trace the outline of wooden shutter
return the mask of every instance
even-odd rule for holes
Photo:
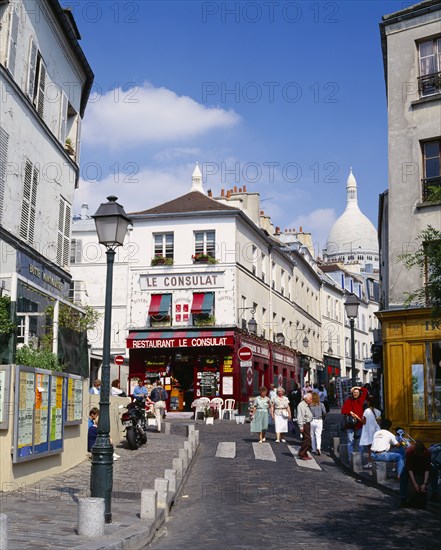
[[[66,94],[63,92],[61,92],[61,97],[59,121],[59,140],[64,146],[66,139],[66,134],[67,116],[68,102]]]
[[[44,115],[44,111],[45,89],[47,72],[43,61],[40,57],[39,61],[39,65],[38,82],[35,99],[35,105],[39,116],[43,119]]]
[[[71,211],[71,206],[62,198],[60,198],[59,207],[58,233],[57,244],[57,261],[58,265],[65,267],[69,265],[70,241]]]
[[[37,55],[38,51],[37,46],[33,38],[31,38],[30,42],[30,46],[28,66],[28,74],[27,93],[28,97],[33,101],[34,97],[35,83],[36,71],[37,59]]]
[[[14,6],[11,7],[10,18],[9,40],[8,49],[7,60],[6,65],[13,77],[14,76],[16,61],[17,47],[18,35],[19,19],[18,14],[14,8]]]
[[[2,223],[3,212],[4,206],[4,200],[6,180],[7,152],[8,152],[8,141],[9,137],[6,131],[2,128],[0,128],[0,226]]]
[[[20,236],[29,243],[32,244],[34,239],[35,227],[36,200],[39,175],[39,171],[35,168],[29,160],[26,160],[25,169],[23,191],[21,216],[19,232]]]

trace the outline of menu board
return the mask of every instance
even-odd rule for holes
[[[222,380],[222,394],[225,395],[233,395],[233,377],[231,376],[224,376]]]
[[[10,376],[11,368],[9,365],[7,366],[0,367],[0,429],[8,429],[10,404],[9,400],[10,392]]]
[[[16,366],[16,375],[15,409],[17,413],[14,418],[14,434],[13,459],[14,463],[41,457],[49,454],[61,452],[63,448],[63,429],[64,425],[63,412],[66,402],[65,375],[50,371],[21,366]]]
[[[66,400],[66,404],[65,423],[69,425],[82,423],[83,395],[83,382],[81,377],[74,376],[70,375],[65,381],[67,387],[66,392],[67,395]]]
[[[227,356],[224,358],[223,369],[223,373],[226,374],[232,374],[233,372],[232,356]]]

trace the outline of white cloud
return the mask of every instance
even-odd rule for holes
[[[290,227],[299,231],[301,226],[303,231],[311,234],[314,245],[315,255],[321,255],[322,248],[325,247],[330,230],[337,219],[335,210],[330,208],[325,208],[321,209],[317,209],[307,214],[300,215],[291,222],[290,223]]]
[[[172,91],[165,88],[156,88],[146,82],[143,86],[129,90],[113,90],[101,96],[97,96],[89,102],[83,129],[84,140],[90,145],[105,145],[116,150],[152,142],[163,142],[186,139],[203,134],[213,129],[228,128],[238,123],[240,119],[239,115],[232,110],[226,110],[212,106],[208,107],[199,103],[187,96],[179,96]]]
[[[170,162],[176,159],[180,159],[192,157],[195,158],[201,155],[201,149],[197,148],[186,148],[182,147],[180,148],[170,148],[162,150],[157,153],[153,156],[153,159],[162,162]]]

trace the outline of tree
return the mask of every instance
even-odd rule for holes
[[[434,315],[441,315],[441,231],[436,229],[429,225],[416,239],[421,242],[420,246],[415,252],[398,255],[398,260],[402,262],[408,270],[417,266],[425,282],[425,286],[407,293],[406,306],[415,303],[422,306],[431,307]]]

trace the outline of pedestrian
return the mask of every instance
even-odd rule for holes
[[[319,385],[318,389],[319,389],[320,402],[324,404],[326,412],[327,414],[330,410],[330,408],[328,398],[328,394],[325,386],[323,385]]]
[[[409,504],[415,507],[425,509],[427,502],[427,492],[429,485],[429,478],[432,492],[431,500],[436,501],[439,493],[438,482],[438,471],[431,463],[431,454],[422,441],[418,441],[406,450],[405,461],[405,467],[400,478],[400,490],[401,506],[406,506]],[[408,500],[409,487],[411,494],[409,501]]]
[[[89,428],[94,425],[95,421],[95,418],[97,421],[99,414],[99,409],[96,407],[92,407],[89,412],[88,424],[88,428]]]
[[[89,390],[89,394],[93,394],[97,395],[100,394],[101,384],[101,380],[99,379],[95,379],[95,380],[92,387]]]
[[[111,396],[126,397],[126,393],[120,388],[120,379],[116,379],[112,381],[111,386]]]
[[[274,384],[270,384],[269,397],[269,398],[272,402],[273,398],[275,398],[277,394],[275,389],[275,385]]]
[[[323,427],[324,419],[326,415],[325,405],[320,401],[320,397],[318,393],[314,392],[312,394],[312,401],[310,405],[310,408],[313,418],[311,422],[311,440],[312,452],[317,455],[321,455],[321,442]]]
[[[302,390],[302,392],[303,396],[307,394],[308,393],[312,393],[312,387],[309,381],[307,381],[304,386]]]
[[[147,398],[148,394],[146,387],[144,386],[144,382],[141,378],[139,379],[138,380],[138,386],[135,387],[133,391],[133,395],[135,398],[142,397]]]
[[[373,439],[371,447],[371,456],[374,461],[383,462],[397,462],[397,473],[399,479],[403,470],[405,461],[405,451],[400,442],[398,442],[394,434],[389,431],[393,422],[387,419],[383,419],[381,422],[381,429],[375,433]],[[395,447],[392,451],[391,447]]]
[[[266,432],[268,428],[268,421],[271,404],[270,400],[267,395],[267,389],[264,385],[259,388],[259,396],[256,397],[253,403],[252,412],[253,417],[251,423],[250,429],[251,433],[259,433],[259,443],[266,442]]]
[[[281,434],[288,432],[288,420],[291,416],[288,398],[284,395],[285,391],[283,387],[279,386],[277,389],[276,397],[272,399],[271,415],[274,421],[275,425],[276,438],[275,442],[278,443],[287,441],[285,439],[281,438]]]
[[[297,411],[297,420],[302,438],[302,442],[299,451],[299,458],[303,460],[309,460],[313,459],[307,454],[311,446],[311,424],[313,417],[310,407],[312,400],[312,393],[310,392],[304,395],[303,400],[299,404]]]
[[[294,382],[293,388],[290,393],[288,397],[290,405],[291,413],[291,417],[294,421],[297,415],[297,408],[302,398],[300,389],[299,384],[295,383]]]
[[[371,447],[374,435],[380,429],[381,411],[375,408],[376,401],[373,395],[369,395],[366,400],[367,406],[363,413],[363,417],[360,419],[362,424],[362,430],[360,440],[360,446],[362,449],[366,447],[368,451],[368,462],[362,468],[372,468]]]
[[[151,393],[150,398],[154,405],[154,409],[157,425],[157,431],[160,432],[161,430],[161,420],[165,410],[166,406],[166,401],[168,398],[168,392],[162,387],[162,383],[160,379],[159,379],[156,384]]]
[[[362,425],[360,420],[363,416],[364,408],[363,406],[369,391],[365,388],[361,388],[358,386],[353,386],[350,391],[351,395],[345,401],[341,409],[341,413],[346,416],[345,428],[347,435],[348,453],[350,462],[356,445],[358,449],[358,442],[361,435]]]

